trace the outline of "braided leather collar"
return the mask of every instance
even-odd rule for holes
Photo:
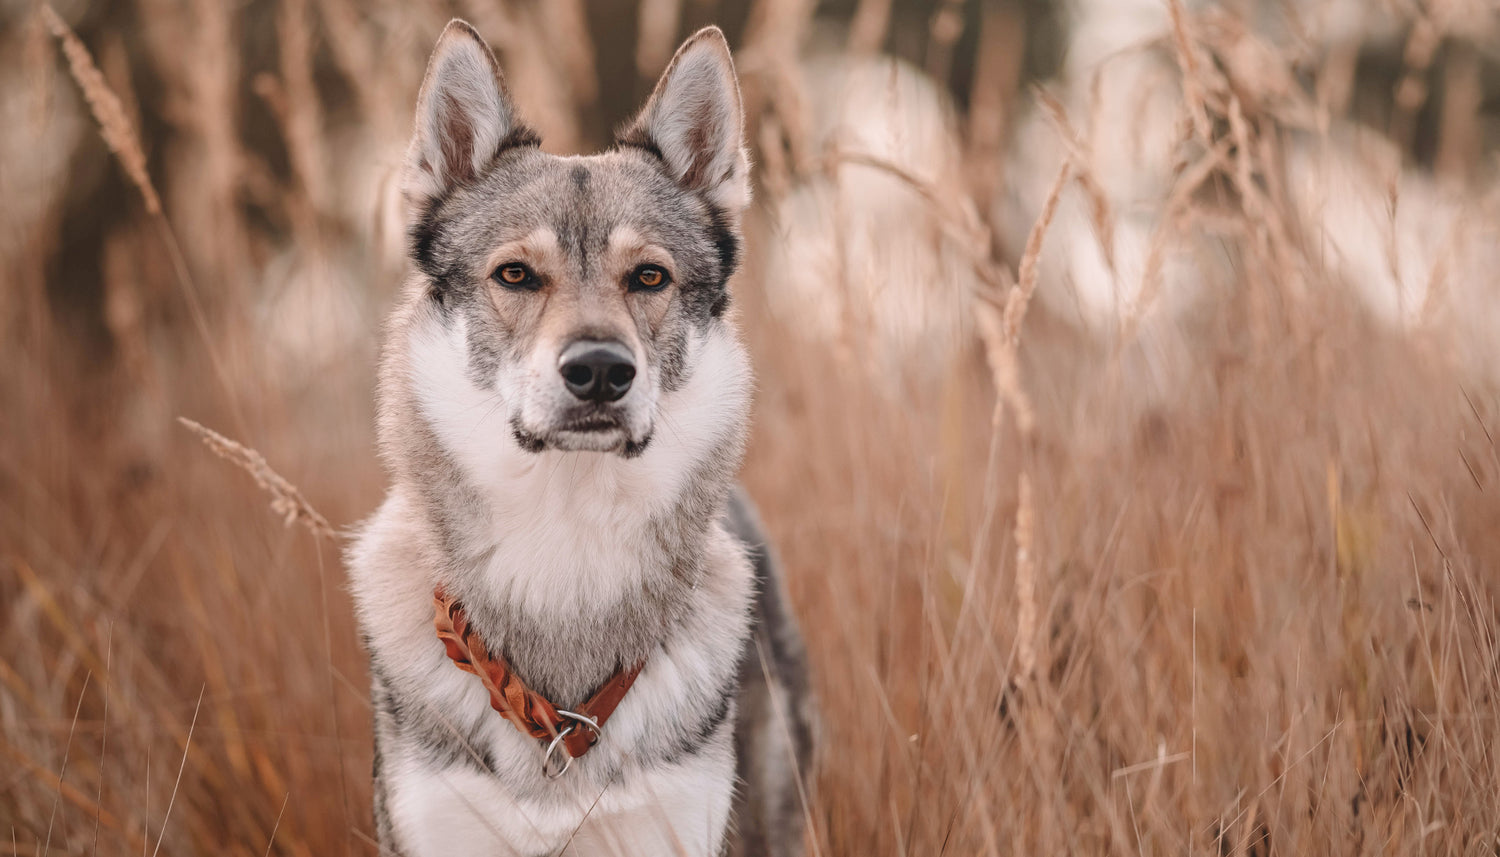
[[[461,602],[450,598],[440,585],[434,590],[435,627],[449,657],[461,669],[479,677],[490,696],[491,706],[520,730],[534,738],[548,742],[544,771],[550,776],[559,776],[575,758],[582,756],[598,741],[602,728],[635,680],[644,665],[644,661],[616,672],[585,702],[574,711],[564,711],[525,684],[500,653],[490,653],[482,639],[472,626]],[[554,775],[549,768],[552,755],[559,743],[567,751],[567,763]]]

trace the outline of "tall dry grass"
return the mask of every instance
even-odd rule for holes
[[[21,4],[0,34],[2,351],[0,415],[0,851],[16,854],[371,854],[367,685],[338,558],[339,530],[373,510],[383,491],[370,433],[377,324],[403,273],[393,179],[426,49],[450,14],[471,16],[501,53],[523,109],[561,151],[595,144],[644,92],[674,39],[716,17],[735,39],[761,174],[747,266],[735,294],[761,382],[746,483],[763,508],[806,630],[825,727],[808,813],[817,854],[1219,853],[1232,854],[1498,853],[1500,840],[1500,647],[1496,644],[1500,501],[1496,376],[1444,327],[1392,328],[1361,308],[1358,283],[1341,282],[1286,187],[1286,150],[1355,113],[1370,64],[1338,50],[1257,52],[1234,11],[1171,3],[1170,32],[1149,46],[1177,74],[1172,173],[1135,296],[1105,334],[1068,320],[1043,248],[1075,249],[1052,212],[1064,193],[1082,193],[1092,236],[1113,236],[1126,216],[1097,166],[1116,141],[1093,114],[1027,88],[1055,55],[1058,18],[1037,1],[921,4],[868,0],[830,11],[803,0],[744,3],[398,3],[140,1],[116,4]],[[838,61],[894,50],[957,95],[952,164],[863,150],[821,120],[814,48]],[[1426,110],[1420,84],[1449,79],[1458,104],[1480,104],[1484,50],[1465,52],[1434,2],[1402,19],[1389,137],[1458,136],[1433,162],[1486,192],[1486,121]],[[1034,166],[1006,158],[1007,142],[1027,108],[1050,112],[1064,166],[1017,247],[1005,240],[994,201]],[[1207,242],[1228,272],[1170,313],[1168,261]],[[776,258],[814,216],[829,266],[808,284]],[[850,200],[883,181],[902,216],[881,222]],[[875,270],[860,230],[885,247],[931,246]],[[222,432],[203,436],[252,475],[217,459],[178,418]]]

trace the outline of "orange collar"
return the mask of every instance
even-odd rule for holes
[[[449,658],[461,669],[479,677],[490,696],[491,706],[520,730],[534,738],[549,742],[543,770],[550,777],[560,776],[570,765],[572,759],[582,756],[598,741],[602,728],[635,680],[644,665],[644,661],[617,671],[585,702],[575,711],[561,710],[545,697],[527,687],[501,654],[489,652],[480,636],[470,623],[462,603],[449,597],[440,585],[434,590],[435,626]],[[552,771],[552,758],[560,744],[566,751],[566,758],[560,770]]]

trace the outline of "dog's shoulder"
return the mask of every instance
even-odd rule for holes
[[[351,591],[361,626],[366,632],[368,647],[382,649],[417,642],[417,636],[430,632],[430,605],[438,553],[433,534],[406,491],[397,486],[393,488],[378,510],[356,530],[345,551]],[[397,639],[383,639],[392,634]]]

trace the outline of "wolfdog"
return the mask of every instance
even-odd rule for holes
[[[392,487],[348,551],[352,588],[371,664],[376,828],[383,853],[420,857],[559,854],[801,854],[811,722],[801,641],[753,510],[734,482],[745,444],[753,379],[727,307],[741,250],[740,219],[751,194],[739,89],[726,40],[714,27],[685,41],[639,115],[604,153],[579,158],[549,155],[515,110],[495,57],[471,26],[455,20],[441,33],[421,87],[402,185],[411,208],[409,280],[388,326],[379,379],[379,438]]]

